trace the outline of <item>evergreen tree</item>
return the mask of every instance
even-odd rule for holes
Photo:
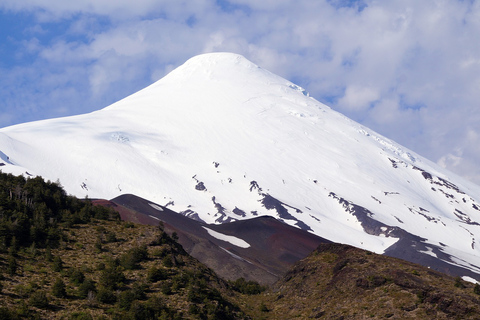
[[[61,278],[57,278],[57,279],[53,285],[52,288],[52,295],[58,298],[64,298],[67,296],[65,283],[64,282]]]
[[[58,272],[60,272],[63,268],[63,263],[62,259],[58,256],[53,257],[52,266],[53,271]]]

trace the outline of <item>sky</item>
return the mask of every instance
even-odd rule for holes
[[[21,0],[1,0],[0,5],[0,128],[30,121],[88,113],[105,107],[149,85],[194,56],[203,53],[224,51],[238,53],[260,66],[305,88],[311,96],[356,121],[401,144],[473,182],[480,184],[480,1],[472,0],[233,0],[116,0]]]

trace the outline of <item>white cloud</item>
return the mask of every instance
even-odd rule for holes
[[[379,99],[380,95],[378,91],[374,88],[360,85],[349,85],[345,91],[345,95],[339,100],[338,105],[343,109],[361,111],[367,109],[374,102]]]
[[[453,151],[443,156],[438,160],[438,164],[470,180],[480,185],[480,170],[478,169],[479,165],[478,159],[480,159],[480,136],[480,131],[477,129],[467,128],[463,139],[461,139],[455,143],[456,146]]]

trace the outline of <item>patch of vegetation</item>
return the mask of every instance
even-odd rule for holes
[[[248,281],[243,278],[243,277],[233,281],[229,281],[229,283],[233,290],[237,291],[238,292],[249,295],[254,295],[259,294],[263,292],[268,288],[264,286],[261,286],[258,282],[254,281]]]
[[[210,270],[188,255],[179,244],[160,227],[136,225],[130,222],[120,222],[118,214],[111,209],[94,205],[87,199],[81,200],[66,195],[59,183],[46,182],[39,178],[18,177],[0,172],[0,276],[0,319],[38,318],[93,319],[240,319],[246,318],[238,307],[224,296],[232,296],[227,284]]]
[[[476,319],[480,309],[480,300],[476,292],[480,292],[480,286],[429,269],[409,262],[368,252],[345,245],[337,244],[323,244],[308,257],[298,262],[273,288],[258,296],[242,297],[241,307],[253,306],[250,312],[253,318],[274,319],[307,319],[311,318],[334,319],[364,319],[368,318],[379,319],[387,318],[406,319]]]

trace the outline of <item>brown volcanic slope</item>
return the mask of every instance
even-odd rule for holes
[[[257,312],[254,319],[387,319],[480,319],[480,286],[475,289],[475,285],[416,264],[395,258],[380,255],[345,245],[331,243],[321,245],[308,257],[300,261],[279,281],[261,297],[251,298],[240,303],[245,308],[252,306],[251,310],[263,310],[263,313]]]
[[[156,225],[162,220],[167,232],[176,232],[178,236],[178,241],[188,253],[212,269],[223,278],[230,280],[234,280],[242,277],[248,280],[254,280],[262,284],[272,284],[280,278],[294,263],[310,254],[321,243],[330,243],[330,241],[284,223],[271,217],[261,217],[217,225],[206,224],[183,216],[167,208],[133,195],[123,195],[109,201],[97,200],[96,203],[114,207],[120,213],[122,220],[143,224]],[[250,248],[242,248],[225,241],[215,238],[208,233],[205,227],[225,235],[237,237],[250,244]]]

